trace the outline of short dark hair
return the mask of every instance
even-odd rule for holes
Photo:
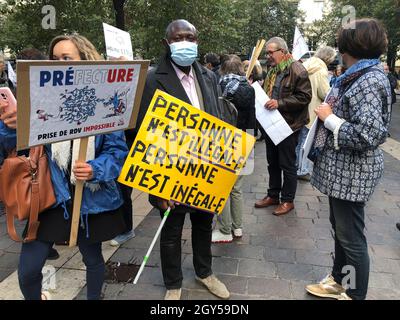
[[[357,59],[378,59],[382,54],[386,53],[388,45],[387,33],[382,23],[375,19],[365,18],[367,19],[360,19],[341,28],[338,33],[338,45],[340,53],[347,53]]]
[[[182,28],[191,29],[197,37],[198,35],[196,27],[185,19],[179,19],[171,22],[167,27],[165,36],[167,40],[169,40],[175,28]]]
[[[204,62],[206,63],[210,63],[212,66],[214,68],[220,65],[220,59],[218,55],[214,53],[207,53],[204,57]]]
[[[236,55],[231,54],[233,55],[228,55],[226,59],[223,62],[220,71],[221,75],[232,74],[243,76],[245,75],[243,65],[241,59]]]
[[[18,56],[17,54],[17,59],[20,60],[47,60],[48,58],[46,55],[39,50],[35,48],[26,48],[19,52]]]

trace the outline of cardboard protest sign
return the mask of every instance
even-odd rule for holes
[[[140,103],[144,87],[149,61],[51,61],[18,61],[17,68],[18,84],[17,149],[24,149],[29,147],[101,134],[135,127]]]
[[[208,212],[220,214],[236,180],[256,142],[254,137],[184,102],[157,89],[131,149],[118,181],[122,183],[153,195]]]
[[[134,60],[132,47],[131,38],[129,33],[107,24],[103,23],[107,55],[110,60],[120,58],[122,55],[130,60]]]

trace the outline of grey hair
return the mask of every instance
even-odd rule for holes
[[[337,54],[335,49],[329,46],[327,46],[319,48],[315,54],[315,58],[316,57],[320,59],[327,65],[331,64],[335,59]]]
[[[288,46],[286,42],[283,38],[277,37],[273,37],[265,44],[267,45],[272,44],[276,44],[277,48],[277,49],[281,49],[285,51],[285,53],[289,52]]]

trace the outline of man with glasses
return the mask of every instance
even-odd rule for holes
[[[294,133],[276,146],[268,136],[266,139],[266,143],[269,178],[269,187],[267,196],[263,199],[255,203],[255,208],[265,208],[274,205],[278,205],[273,214],[279,216],[289,213],[294,207],[294,202],[297,186],[296,147],[298,140],[300,129],[309,122],[308,106],[311,100],[312,94],[311,84],[306,70],[300,62],[295,61],[289,52],[288,47],[284,39],[277,37],[273,37],[266,43],[267,61],[272,66],[268,73],[265,81],[264,88],[271,99],[266,103],[265,107],[269,110],[278,109]],[[282,182],[282,172],[283,174],[283,185]]]

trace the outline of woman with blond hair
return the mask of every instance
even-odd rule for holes
[[[96,300],[100,299],[105,270],[105,265],[102,253],[102,242],[113,238],[124,231],[125,225],[121,209],[123,202],[122,196],[116,181],[128,151],[125,141],[123,132],[114,132],[89,138],[88,154],[86,162],[77,161],[77,141],[68,141],[46,145],[45,149],[49,162],[49,167],[54,190],[56,197],[56,204],[39,215],[40,224],[35,241],[22,244],[18,272],[18,276],[20,288],[26,300],[37,300],[49,298],[42,291],[42,270],[49,252],[53,244],[68,244],[71,227],[71,217],[74,189],[76,181],[85,181],[81,210],[81,218],[78,236],[78,245],[86,267],[87,283],[87,300]],[[49,56],[51,60],[69,61],[88,60],[99,60],[100,56],[93,45],[85,37],[76,34],[55,37],[50,45]],[[16,116],[3,115],[0,122],[0,154],[6,154],[15,147],[16,137]],[[3,104],[0,108],[8,107]]]

